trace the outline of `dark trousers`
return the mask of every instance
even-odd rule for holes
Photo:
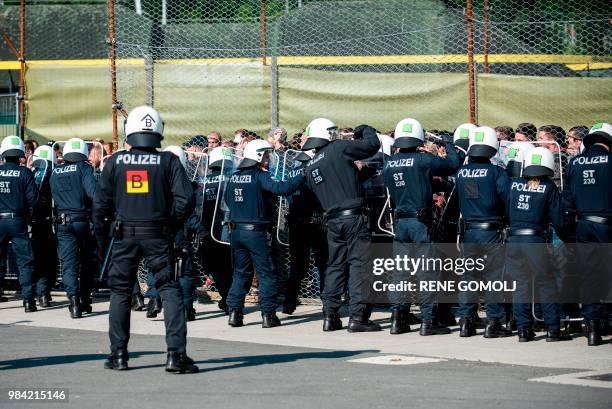
[[[109,286],[111,291],[109,321],[109,335],[111,346],[111,351],[127,350],[130,334],[131,297],[137,276],[139,262],[141,258],[145,258],[154,278],[154,285],[161,296],[164,313],[164,320],[166,331],[166,342],[168,351],[176,351],[183,354],[186,349],[186,326],[180,287],[178,282],[175,278],[171,254],[171,239],[137,239],[125,238],[115,240],[112,249],[112,263],[109,273]]]
[[[501,232],[496,230],[490,230],[472,229],[468,228],[465,232],[464,237],[463,257],[466,258],[486,258],[485,267],[481,273],[475,269],[466,272],[462,278],[462,281],[492,281],[501,280],[503,275],[504,255]],[[479,294],[475,292],[465,291],[459,292],[459,303],[457,312],[460,317],[471,318],[476,312]],[[485,293],[485,307],[487,320],[503,320],[505,317],[505,313],[500,295],[493,293]]]
[[[57,226],[58,249],[58,253],[62,266],[62,281],[65,289],[68,296],[87,295],[90,293],[93,276],[93,268],[92,261],[93,255],[92,238],[88,222],[72,222]]]
[[[53,232],[51,222],[43,222],[32,223],[31,236],[32,237],[31,244],[34,257],[34,265],[33,282],[36,286],[36,292],[38,296],[49,294],[56,281],[57,271],[57,252],[55,236]]]
[[[208,235],[202,239],[200,246],[200,254],[204,270],[212,275],[217,290],[223,300],[226,300],[232,283],[231,247],[214,241],[210,235]]]
[[[531,307],[532,294],[535,294],[535,302],[542,300],[539,304],[545,324],[549,330],[560,329],[560,304],[556,302],[557,296],[557,288],[551,262],[551,254],[544,246],[545,241],[543,237],[537,236],[510,236],[507,241],[506,266],[506,278],[516,281],[516,290],[513,294],[513,315],[519,329],[533,328],[534,319]]]
[[[348,289],[350,297],[350,303],[349,308],[350,316],[356,319],[368,319],[371,314],[372,305],[365,302],[366,268],[370,239],[367,217],[363,215],[354,215],[335,218],[328,221],[327,239],[329,252],[328,266],[324,277],[325,283],[322,295],[323,309],[325,313],[337,313],[342,303],[341,299],[348,282]]]
[[[421,257],[421,254],[428,258],[431,254],[431,237],[429,227],[425,224],[415,218],[401,218],[397,220],[395,227],[395,236],[393,246],[394,252],[394,256],[402,256],[407,255],[412,258]],[[419,292],[419,299],[422,320],[432,320],[434,305],[436,298],[436,292]],[[403,280],[409,280],[415,276],[420,280],[438,280],[438,272],[432,271],[418,271],[413,275],[406,275],[406,272],[394,272],[394,282],[398,283]],[[390,293],[394,295],[391,300],[393,310],[397,310],[401,311],[409,309],[410,303],[403,299],[405,295],[400,296],[401,300],[395,300],[395,293]]]
[[[32,280],[34,268],[34,259],[32,253],[31,243],[28,234],[27,225],[24,218],[13,218],[9,219],[0,219],[0,254],[6,255],[8,252],[9,241],[11,240],[19,271],[19,282],[21,289],[23,299],[30,299],[34,297]]]
[[[291,258],[291,262],[289,268],[289,272],[286,283],[285,304],[291,306],[297,305],[301,283],[309,269],[311,257],[311,252],[314,259],[314,264],[319,273],[320,291],[322,294],[324,287],[324,275],[328,258],[327,240],[325,230],[322,225],[296,221],[289,224],[289,249]]]
[[[226,301],[231,311],[241,311],[244,307],[245,297],[249,291],[254,276],[253,266],[257,275],[259,286],[259,303],[262,312],[267,314],[275,312],[278,306],[279,292],[278,274],[271,254],[268,235],[267,231],[257,231],[234,229],[231,234],[231,246],[234,270],[232,284]]]
[[[602,256],[601,251],[596,248],[595,243],[612,243],[612,225],[592,222],[580,219],[577,223],[576,237],[577,245],[577,263],[581,276],[581,299],[586,301],[582,303],[581,315],[587,320],[597,320],[605,318],[607,313],[606,305],[595,301],[603,299],[607,296],[608,289],[610,285],[608,273],[609,271],[609,259]]]

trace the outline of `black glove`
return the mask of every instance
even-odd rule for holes
[[[376,136],[377,130],[369,125],[363,124],[358,126],[354,129],[354,139],[356,140],[361,139],[367,135],[372,133]]]

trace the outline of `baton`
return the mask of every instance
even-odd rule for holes
[[[100,272],[99,279],[100,283],[102,281],[106,271],[110,257],[115,238],[113,237],[112,237],[106,252]]]

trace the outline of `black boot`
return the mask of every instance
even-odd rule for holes
[[[341,320],[339,314],[335,313],[324,313],[323,327],[323,331],[326,332],[334,331],[342,329],[343,325]]]
[[[600,331],[600,320],[589,320],[586,324],[587,331],[588,345],[591,346],[597,346],[603,343]]]
[[[476,335],[476,329],[471,319],[465,317],[461,317],[460,320],[459,324],[460,328],[460,337],[470,337]]]
[[[165,371],[168,372],[177,374],[192,373],[199,373],[199,368],[195,364],[195,362],[184,353],[172,352],[168,352],[166,366]]]
[[[223,297],[218,303],[218,308],[226,313],[224,314],[226,315],[230,314],[229,313],[228,307],[225,299]]]
[[[431,320],[422,320],[419,332],[421,336],[439,335],[450,334],[450,328],[434,324]]]
[[[151,297],[147,306],[147,310],[146,317],[149,318],[155,318],[162,310],[162,305],[161,298],[158,296],[154,297]]]
[[[296,305],[292,303],[287,303],[283,305],[283,309],[282,310],[283,314],[290,315],[291,315],[295,312],[296,308]]]
[[[350,317],[347,329],[347,331],[351,333],[362,332],[371,332],[380,331],[381,329],[380,325],[366,318],[358,317]]]
[[[582,324],[582,320],[578,321],[571,321],[567,320],[569,321],[565,321],[565,331],[569,334],[582,334],[583,332]]]
[[[186,321],[195,321],[196,317],[195,309],[192,307],[187,307],[185,310],[185,317]]]
[[[143,295],[139,293],[138,294],[134,294],[132,297],[132,310],[135,311],[143,311],[146,306]]]
[[[509,316],[506,322],[505,328],[511,331],[513,331],[517,330],[517,326],[516,322],[513,317],[514,316]]]
[[[240,327],[244,325],[243,322],[243,312],[234,310],[229,313],[228,325],[232,327]]]
[[[572,339],[570,335],[566,332],[561,330],[560,328],[555,328],[557,329],[548,330],[547,333],[546,338],[546,342],[550,342],[567,341]]]
[[[81,295],[81,309],[83,314],[90,314],[92,311],[92,301],[91,297],[89,293]]]
[[[127,351],[117,351],[110,354],[107,358],[104,364],[104,369],[124,370],[128,370],[128,364],[129,356]]]
[[[23,301],[24,310],[26,313],[35,312],[37,311],[36,303],[34,299],[35,298],[33,298],[24,300]]]
[[[39,306],[42,308],[47,308],[51,307],[51,298],[49,294],[45,294],[41,296],[40,295],[38,300],[39,302]]]
[[[390,334],[401,334],[405,333],[410,332],[411,328],[408,322],[407,312],[405,311],[393,310],[390,321]]]
[[[528,342],[533,341],[535,337],[535,333],[532,328],[528,327],[530,328],[524,328],[518,329],[518,337],[519,342]]]
[[[500,320],[487,320],[484,335],[485,338],[494,338],[507,337],[512,336],[512,331],[507,329],[502,326]]]
[[[262,313],[262,328],[271,328],[276,327],[281,325],[280,319],[277,316],[275,312],[271,312],[273,313]]]
[[[80,299],[78,295],[74,296],[70,296],[69,299],[70,304],[69,305],[70,316],[74,319],[83,317],[82,316],[82,312],[81,308]]]

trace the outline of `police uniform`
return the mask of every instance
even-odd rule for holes
[[[154,278],[155,286],[162,298],[168,354],[165,371],[177,373],[196,373],[198,369],[186,354],[186,325],[180,287],[175,274],[172,254],[173,240],[176,231],[181,228],[194,207],[192,187],[178,158],[170,152],[158,152],[155,148],[160,146],[163,130],[163,123],[157,111],[144,105],[131,110],[126,122],[127,143],[132,147],[129,152],[116,152],[106,162],[94,202],[94,225],[98,242],[103,243],[106,239],[109,228],[108,221],[114,219],[113,228],[112,264],[109,273],[109,285],[111,292],[109,318],[109,335],[112,353],[104,364],[107,369],[127,369],[128,347],[130,332],[130,300],[137,274],[140,259],[145,258]]]
[[[325,283],[322,297],[324,318],[323,331],[341,330],[342,326],[339,315],[343,294],[347,285],[350,298],[349,311],[350,317],[348,331],[355,332],[380,330],[380,325],[369,321],[372,305],[365,302],[364,293],[366,256],[370,240],[367,217],[364,213],[364,201],[361,183],[354,161],[365,159],[375,154],[380,149],[380,142],[374,129],[368,126],[357,127],[355,134],[356,140],[331,140],[334,136],[335,125],[327,119],[321,118],[312,121],[307,128],[307,137],[303,150],[315,149],[315,155],[306,165],[305,174],[308,188],[314,193],[325,212],[327,223],[328,265],[325,275]]]
[[[509,229],[508,229],[506,270],[508,278],[516,281],[516,289],[513,293],[513,316],[517,323],[519,342],[533,341],[535,334],[532,329],[534,321],[531,310],[532,280],[536,296],[536,302],[540,303],[544,321],[547,327],[547,341],[556,341],[569,339],[560,330],[560,305],[558,301],[557,287],[551,262],[551,248],[545,245],[549,222],[563,237],[564,231],[563,212],[560,193],[551,178],[554,172],[554,161],[553,156],[548,149],[542,147],[534,149],[525,156],[526,167],[521,178],[514,178],[511,182],[507,206]]]
[[[487,127],[479,127],[470,131],[470,146],[468,150],[469,162],[461,167],[457,174],[457,192],[464,225],[463,232],[463,257],[475,259],[486,257],[486,265],[482,273],[474,269],[465,272],[462,279],[466,281],[478,281],[481,277],[490,282],[502,279],[504,256],[502,246],[503,239],[502,234],[505,211],[509,188],[509,179],[504,169],[491,163],[490,159],[497,151],[498,143],[495,131]],[[485,295],[485,304],[487,323],[484,336],[490,338],[510,336],[511,332],[501,327],[501,321],[506,318],[499,294],[488,291]],[[459,297],[458,314],[460,318],[460,336],[467,337],[476,334],[472,317],[476,314],[478,294],[470,291],[461,291]]]
[[[245,148],[243,161],[239,164],[240,169],[231,175],[225,190],[225,201],[229,209],[229,220],[231,224],[231,247],[234,272],[232,284],[228,295],[227,302],[230,313],[228,324],[235,327],[243,325],[243,313],[245,297],[250,289],[253,277],[253,268],[256,270],[259,284],[259,302],[262,313],[263,327],[267,328],[281,325],[275,313],[278,306],[279,291],[277,271],[270,250],[268,233],[272,220],[273,201],[276,195],[288,195],[295,191],[303,182],[303,177],[287,182],[274,182],[269,172],[260,169],[259,164],[263,159],[263,151],[271,151],[271,145],[264,140],[250,141]],[[262,154],[254,157],[250,151],[256,152]]]
[[[87,150],[85,142],[74,138],[65,143],[63,155],[65,162],[53,169],[50,181],[50,186],[55,208],[57,227],[58,253],[62,268],[62,281],[70,302],[69,308],[72,318],[80,318],[83,312],[87,313],[91,312],[91,286],[93,278],[93,274],[91,262],[94,250],[90,228],[92,202],[96,188],[96,181],[93,167],[85,162]]]
[[[417,148],[423,145],[424,135],[421,124],[413,119],[407,118],[397,123],[394,147],[401,148],[400,152],[393,155],[385,162],[384,179],[394,205],[396,225],[395,224],[394,253],[398,255],[407,251],[415,256],[422,254],[431,254],[431,236],[433,199],[432,184],[432,176],[445,176],[454,172],[460,165],[460,159],[452,144],[446,144],[447,157],[443,158],[427,153],[419,152]],[[420,295],[421,327],[420,335],[429,335],[449,333],[449,328],[434,326],[432,322],[436,292],[424,292]],[[399,334],[410,330],[407,320],[410,304],[402,300],[392,300],[391,334]],[[417,272],[417,276],[423,280],[435,280],[432,276],[433,272]],[[406,242],[415,244],[406,247]]]
[[[19,282],[26,312],[36,312],[36,305],[34,301],[32,278],[34,267],[34,260],[28,232],[27,219],[36,204],[37,196],[37,190],[33,174],[28,168],[19,166],[19,157],[24,157],[23,141],[15,136],[8,136],[2,142],[1,155],[7,161],[0,166],[0,255],[6,255],[10,240],[16,256],[19,273]]]
[[[309,269],[311,260],[311,251],[315,267],[319,274],[319,288],[313,288],[309,290],[321,293],[324,288],[324,275],[327,262],[327,255],[326,231],[323,221],[323,211],[312,191],[304,185],[289,198],[289,211],[287,217],[287,221],[289,233],[289,248],[291,259],[286,285],[285,297],[283,307],[283,313],[292,314],[297,306],[301,283]],[[305,162],[300,162],[297,166],[287,172],[288,181],[303,176]]]
[[[51,307],[51,288],[55,283],[57,271],[57,256],[56,239],[53,229],[53,220],[52,197],[50,185],[50,178],[52,170],[52,162],[43,158],[38,159],[35,150],[33,165],[34,176],[39,190],[38,199],[33,212],[31,225],[32,249],[35,261],[33,281],[36,285],[36,291],[40,307]],[[53,153],[51,147],[43,146],[36,149],[47,150],[46,156]]]
[[[577,264],[580,268],[582,279],[581,295],[583,299],[581,313],[587,325],[588,335],[588,344],[594,346],[602,343],[600,321],[607,316],[606,306],[599,301],[607,295],[601,291],[608,291],[610,281],[608,260],[598,253],[596,245],[587,245],[587,243],[612,243],[612,154],[609,150],[612,146],[612,125],[599,123],[593,126],[583,141],[585,151],[570,160],[567,170],[567,184],[563,193],[566,205],[571,217],[576,216]]]

